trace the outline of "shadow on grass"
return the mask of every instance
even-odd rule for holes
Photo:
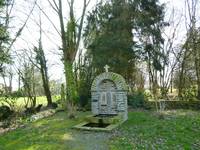
[[[89,114],[87,113],[82,113],[78,114],[78,119],[71,120],[67,119],[67,114],[63,112],[59,113],[58,112],[55,116],[43,119],[30,124],[25,128],[21,129],[18,129],[12,132],[10,132],[0,137],[0,150],[61,150],[74,149],[78,150],[79,149],[81,150],[88,145],[91,146],[91,140],[94,139],[95,141],[95,133],[93,136],[91,133],[87,132],[83,132],[72,130],[71,127],[82,121],[85,115]],[[89,135],[91,137],[85,137]],[[90,141],[85,141],[88,140]]]

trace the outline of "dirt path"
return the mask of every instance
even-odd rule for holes
[[[66,141],[67,147],[71,149],[72,150],[107,150],[109,149],[108,144],[109,138],[111,137],[112,133],[103,132],[99,132],[85,131],[71,130],[73,131],[70,131],[71,136],[71,140]]]

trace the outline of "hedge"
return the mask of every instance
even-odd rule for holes
[[[160,101],[161,103],[165,105],[165,109],[189,109],[196,110],[200,110],[200,101]],[[155,101],[148,101],[147,103],[146,101],[146,106],[150,108],[155,109]]]

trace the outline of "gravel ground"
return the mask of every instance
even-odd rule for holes
[[[109,150],[108,143],[110,137],[111,139],[112,133],[102,132],[98,132],[77,130],[73,130],[69,133],[71,134],[70,139],[69,137],[67,138],[71,140],[66,140],[66,143],[70,149],[75,150]]]

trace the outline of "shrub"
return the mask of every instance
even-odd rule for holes
[[[79,100],[79,104],[81,108],[82,106],[82,108],[86,106],[88,103],[89,96],[87,95],[80,95]]]
[[[13,97],[9,95],[2,95],[0,98],[0,103],[2,106],[7,105],[5,106],[9,106],[9,107],[13,112],[15,109],[17,98],[15,97]]]
[[[186,99],[192,101],[192,100],[196,100],[196,96],[197,90],[196,86],[192,86],[188,88],[185,88],[183,91],[183,99]]]
[[[0,120],[5,120],[9,118],[13,113],[13,111],[7,106],[1,106],[0,109]]]
[[[12,92],[10,96],[14,98],[16,98],[23,97],[23,93],[22,90],[20,90]]]
[[[148,100],[153,99],[153,95],[152,94],[149,90],[145,90],[144,95],[146,100],[147,99]]]
[[[145,97],[143,92],[136,92],[131,95],[128,95],[128,104],[134,108],[144,108],[145,106]]]
[[[189,109],[196,110],[200,110],[200,101],[186,101],[180,100],[182,101],[164,101],[165,103],[165,108],[170,110],[171,109]],[[155,109],[155,101],[150,101],[148,102],[147,102],[150,107],[151,105],[151,108]]]

